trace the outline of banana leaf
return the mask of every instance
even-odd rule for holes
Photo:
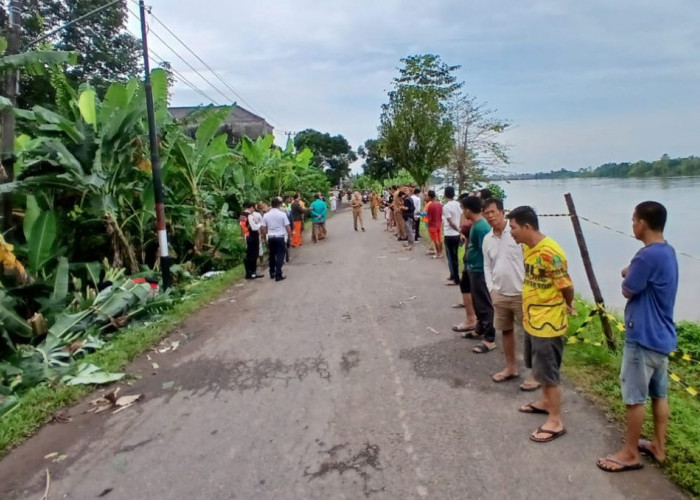
[[[41,210],[36,199],[35,195],[27,195],[26,200],[26,205],[25,214],[23,222],[23,230],[26,240],[29,240],[31,235],[31,230],[34,224],[41,214]]]
[[[119,380],[126,375],[123,373],[110,373],[102,371],[101,369],[93,364],[81,363],[75,375],[66,375],[60,380],[67,385],[80,385],[103,384],[110,383]]]
[[[36,273],[41,270],[48,260],[52,257],[54,245],[56,238],[57,223],[55,213],[48,211],[42,212],[33,225],[28,243],[29,251],[29,266],[32,271]]]
[[[16,313],[13,307],[13,301],[11,297],[7,295],[5,291],[0,290],[0,327],[3,327],[13,333],[26,338],[32,338],[32,329],[28,322]]]
[[[63,257],[60,257],[58,263],[55,273],[54,284],[54,289],[50,299],[58,301],[64,300],[68,296],[69,280],[69,264],[67,258]]]
[[[6,415],[18,406],[20,401],[18,397],[13,395],[5,396],[0,396],[0,418]]]

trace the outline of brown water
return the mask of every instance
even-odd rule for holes
[[[665,232],[668,242],[676,249],[680,272],[680,279],[675,312],[677,320],[700,320],[700,229],[696,213],[700,199],[700,177],[665,179],[585,179],[513,181],[499,183],[506,191],[506,208],[511,209],[519,205],[531,205],[541,214],[568,213],[563,194],[571,192],[578,214],[625,233],[630,236],[622,235],[584,221],[581,222],[595,271],[606,303],[613,308],[623,310],[625,302],[620,291],[620,270],[627,265],[641,244],[631,237],[631,218],[634,207],[639,202],[649,200],[658,201],[666,206],[669,216]],[[578,293],[588,299],[592,298],[569,217],[547,217],[540,220],[541,231],[559,241],[569,257],[571,272]],[[695,258],[684,256],[681,252],[689,254]]]

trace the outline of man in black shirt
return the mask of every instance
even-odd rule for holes
[[[245,273],[245,279],[251,279],[262,278],[263,276],[256,274],[257,262],[260,246],[259,229],[260,231],[260,222],[253,217],[254,207],[254,203],[247,201],[243,203],[244,212],[241,215],[241,219],[245,218],[245,226],[247,231],[246,236],[246,256],[244,261]]]

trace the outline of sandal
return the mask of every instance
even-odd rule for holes
[[[457,309],[461,308],[465,308],[464,304],[462,303],[456,303],[458,304],[454,304],[450,307]]]
[[[500,373],[493,374],[491,378],[494,382],[499,383],[519,378],[521,376],[517,373],[512,373],[504,376],[501,371]]]
[[[518,411],[522,413],[533,414],[549,414],[549,411],[547,409],[541,408],[534,406],[535,402],[530,403],[526,404],[519,408]]]
[[[530,435],[530,440],[535,442],[544,443],[552,441],[565,434],[567,429],[563,428],[559,431],[548,430],[550,429],[544,429],[541,425],[534,433]],[[534,436],[539,433],[544,433],[550,435],[545,438],[538,438]]]
[[[475,332],[477,331],[473,330],[462,334],[462,338],[467,339],[477,340],[481,340],[484,336]]]
[[[626,464],[619,461],[615,459],[611,456],[606,456],[608,457],[598,459],[595,464],[602,470],[608,472],[621,472],[633,470],[638,470],[643,468],[644,466],[641,462],[636,464]],[[614,464],[619,466],[619,468],[612,468],[609,466],[604,464],[603,462],[610,462]],[[545,429],[543,432],[547,432]]]
[[[452,327],[452,331],[453,331],[457,333],[464,333],[471,332],[475,331],[475,326],[469,327],[463,327],[460,325],[456,325]]]
[[[520,390],[524,392],[531,392],[540,389],[541,385],[540,383],[536,382],[525,382],[519,386]]]
[[[658,459],[658,458],[653,452],[650,447],[651,441],[643,439],[639,439],[637,448],[639,452],[644,455],[651,460],[657,463],[662,463],[663,461]]]
[[[487,345],[483,343],[481,343],[474,347],[472,351],[475,353],[482,354],[487,353],[495,349],[496,349],[496,345],[490,346]]]

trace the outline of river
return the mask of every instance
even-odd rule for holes
[[[642,201],[651,200],[661,202],[669,210],[665,233],[667,241],[676,249],[680,272],[680,279],[675,312],[675,320],[700,320],[700,228],[692,222],[700,195],[700,177],[662,179],[589,179],[533,180],[499,182],[506,192],[505,208],[511,209],[519,205],[532,205],[539,214],[559,214],[568,212],[564,198],[564,193],[571,193],[579,215],[621,231],[630,236],[619,234],[582,220],[581,222],[597,278],[607,305],[620,311],[624,308],[625,301],[620,292],[620,270],[627,265],[641,244],[632,238],[631,217],[635,205]],[[569,257],[570,270],[577,292],[585,298],[592,299],[592,294],[586,278],[570,219],[566,217],[541,217],[540,230],[559,242]],[[684,256],[679,253],[684,252],[696,258]]]

